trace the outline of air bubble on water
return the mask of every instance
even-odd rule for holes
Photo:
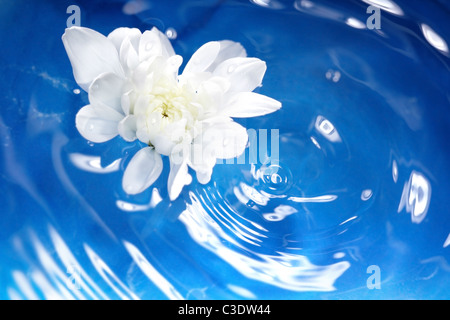
[[[177,33],[175,29],[170,27],[166,30],[166,32],[165,33],[168,38],[172,40],[177,38]]]
[[[278,164],[272,164],[268,166],[262,166],[256,173],[255,177],[263,182],[263,186],[264,192],[273,195],[280,195],[285,193],[291,187],[292,183],[292,174],[290,170]]]
[[[341,73],[338,71],[336,71],[331,69],[327,71],[325,75],[327,79],[336,83],[340,80],[341,76]]]
[[[371,189],[365,189],[367,190],[363,190],[361,196],[361,200],[365,201],[369,200],[372,196],[373,193]]]
[[[336,252],[333,256],[333,258],[337,259],[341,259],[341,258],[345,257],[345,253],[343,252]]]

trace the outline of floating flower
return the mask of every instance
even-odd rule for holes
[[[142,33],[136,28],[118,28],[106,37],[90,28],[72,27],[65,31],[62,39],[73,69],[75,79],[81,88],[88,92],[90,104],[80,109],[76,117],[76,127],[83,137],[95,143],[105,142],[119,135],[126,141],[139,140],[147,145],[135,154],[125,170],[122,182],[123,188],[129,195],[142,192],[155,182],[162,170],[163,164],[161,155],[168,156],[170,161],[170,171],[168,179],[168,193],[171,200],[176,199],[185,185],[190,183],[192,179],[188,172],[188,166],[193,169],[199,182],[205,184],[209,182],[216,159],[227,159],[239,156],[244,152],[248,139],[246,129],[231,119],[259,116],[274,112],[282,106],[280,102],[252,91],[261,85],[266,69],[266,63],[256,58],[248,58],[241,44],[228,40],[208,42],[196,51],[186,65],[181,75],[178,72],[183,60],[181,56],[176,55],[168,38],[156,28]]]

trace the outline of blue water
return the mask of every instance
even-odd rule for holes
[[[228,1],[52,1],[6,0],[0,8],[0,174],[0,298],[5,299],[306,299],[450,299],[450,143],[450,3],[446,1],[373,1],[386,7],[381,12],[381,29],[366,30],[367,9],[371,1],[292,0]],[[61,39],[68,16],[66,8],[73,3],[81,8],[81,24],[107,34],[119,26],[138,27],[143,31],[154,26],[170,34],[175,51],[187,60],[206,41],[228,39],[243,43],[249,55],[267,61],[268,71],[259,92],[283,102],[282,110],[264,117],[236,120],[251,129],[279,129],[280,166],[276,176],[268,176],[261,163],[251,164],[216,165],[211,182],[204,186],[193,181],[175,202],[169,202],[166,188],[168,162],[159,180],[145,193],[135,196],[125,195],[120,184],[125,165],[140,147],[138,142],[129,144],[118,138],[103,144],[92,144],[81,137],[73,124],[77,111],[88,102],[86,92],[79,93]]]

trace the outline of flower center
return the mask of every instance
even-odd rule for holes
[[[187,107],[189,102],[186,98],[182,96],[178,96],[174,94],[168,94],[166,95],[155,95],[153,100],[152,100],[148,109],[147,116],[149,116],[153,119],[152,122],[156,123],[157,118],[163,120],[161,124],[165,124],[173,122],[179,120],[184,117],[187,113],[191,113]]]
[[[134,111],[137,118],[137,135],[138,139],[147,144],[155,146],[158,152],[166,155],[170,153],[170,148],[175,144],[192,140],[201,132],[199,124],[205,111],[204,104],[201,96],[192,89],[191,86],[164,77],[160,77],[149,89],[145,95],[148,99],[146,105],[139,104],[138,109]]]
[[[169,106],[165,103],[163,103],[162,107],[162,111],[161,113],[163,117],[163,118],[167,118],[169,117],[168,112]]]

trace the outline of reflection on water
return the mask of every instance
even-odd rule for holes
[[[133,260],[140,269],[148,278],[151,282],[155,285],[170,299],[174,300],[178,300],[183,299],[182,295],[174,288],[172,284],[163,277],[152,265],[144,256],[139,250],[139,249],[132,244],[124,240],[124,245],[128,252],[131,256]]]
[[[86,155],[78,153],[73,153],[69,155],[69,157],[73,164],[80,169],[85,171],[97,173],[109,173],[113,172],[118,171],[120,167],[121,159],[117,159],[107,166],[102,168],[101,161],[101,157],[97,156]]]
[[[135,15],[145,11],[151,9],[151,6],[150,2],[143,0],[130,0],[125,3],[122,10],[123,10],[124,14],[131,15]]]
[[[246,183],[241,183],[239,188],[235,187],[234,192],[236,196],[242,203],[247,204],[248,204],[250,200],[257,204],[265,206],[269,201],[269,197],[266,196],[261,193],[254,188],[245,184]]]
[[[373,191],[369,189],[365,189],[367,190],[363,190],[361,194],[361,200],[365,201],[369,200],[372,196],[373,195]]]
[[[450,245],[450,232],[449,235],[448,235],[446,240],[445,241],[443,245],[444,248]]]
[[[128,212],[133,212],[144,211],[149,210],[154,208],[163,200],[157,188],[153,188],[151,198],[149,203],[147,204],[136,204],[129,202],[121,200],[117,200],[116,202],[116,206],[121,210]]]
[[[394,160],[393,159],[392,170],[392,177],[394,182],[396,183],[398,179],[398,166],[396,161]]]
[[[327,202],[331,202],[337,199],[339,197],[335,195],[323,195],[325,196],[307,197],[289,197],[288,200],[300,203],[311,202],[316,203]]]
[[[286,205],[280,205],[275,208],[275,209],[273,213],[264,213],[263,216],[266,220],[273,221],[280,221],[284,219],[286,217],[297,212],[298,212],[298,210],[290,206]]]
[[[61,237],[56,231],[53,227],[49,227],[49,233],[53,244],[57,254],[59,258],[63,264],[66,271],[66,283],[68,280],[68,273],[74,276],[75,283],[72,283],[81,289],[82,288],[85,293],[87,297],[94,299],[104,299],[107,297],[105,294],[92,279],[86,272],[82,267],[73,254],[70,249]],[[79,291],[74,291],[75,294],[79,293]],[[71,273],[67,272],[69,271],[74,271]]]
[[[39,264],[33,265],[30,274],[26,275],[22,270],[11,270],[11,276],[14,282],[6,289],[9,299],[27,299],[34,300],[42,298],[52,300],[95,299],[110,299],[135,300],[140,298],[132,290],[88,244],[82,244],[89,262],[96,272],[88,274],[86,268],[92,269],[85,262],[84,266],[75,258],[74,254],[54,228],[50,225],[48,229],[52,245],[46,247],[34,232],[30,232],[28,237],[38,258]],[[136,247],[128,241],[124,241],[123,245],[136,265],[149,280],[154,285],[169,299],[183,299],[182,295],[159,273]],[[19,254],[21,252],[22,240],[16,239]],[[56,251],[56,258],[51,252]]]
[[[327,119],[326,118],[322,116],[318,116],[316,119],[315,126],[316,130],[321,134],[327,139],[332,142],[340,142],[341,140],[340,136],[333,124]]]
[[[345,23],[350,26],[357,29],[364,29],[366,28],[366,24],[363,22],[355,18],[351,17],[350,17],[346,19]]]
[[[105,282],[114,292],[120,299],[124,300],[137,299],[137,297],[114,273],[111,269],[93,249],[88,245],[84,243],[84,248],[92,264],[97,272]]]
[[[395,15],[401,16],[405,14],[404,13],[400,6],[394,1],[390,0],[361,0],[364,2],[370,5],[372,5],[380,8],[381,9],[386,11]]]
[[[216,223],[211,223],[211,219],[198,198],[190,193],[192,204],[178,217],[186,227],[190,235],[198,244],[214,253],[248,278],[271,284],[278,287],[295,291],[334,291],[334,282],[351,266],[347,260],[327,265],[313,265],[305,255],[278,252],[271,255],[257,253],[247,249],[230,236]],[[291,207],[278,209],[278,214],[283,213],[294,214]],[[264,240],[260,239],[260,245],[264,245]],[[235,232],[239,232],[239,228],[234,228]]]
[[[447,55],[449,54],[449,49],[447,44],[445,40],[438,34],[429,26],[425,24],[421,24],[421,28],[424,36],[427,41],[434,47],[443,53]]]
[[[429,206],[431,198],[431,185],[427,178],[422,174],[413,170],[409,179],[404,185],[403,191],[398,210],[399,213],[405,208],[406,212],[411,213],[411,218],[412,222],[417,223],[421,223],[425,218],[428,211]]]
[[[285,7],[283,4],[278,1],[274,0],[249,0],[253,3],[259,6],[263,7],[277,10],[282,9]]]
[[[301,12],[304,12],[316,16],[333,20],[340,21],[345,21],[345,17],[343,12],[326,5],[324,5],[317,1],[303,0],[296,0],[294,3],[294,8]]]

